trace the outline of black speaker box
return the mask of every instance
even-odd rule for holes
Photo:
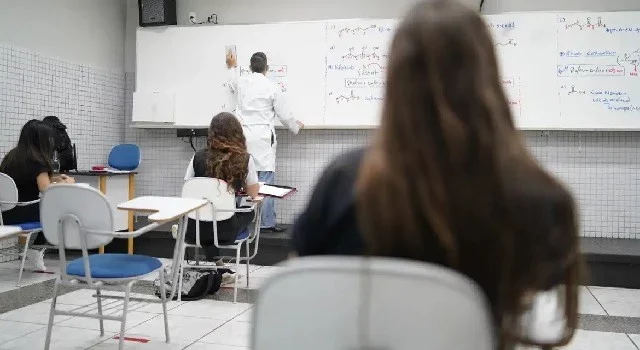
[[[143,27],[152,26],[175,25],[177,24],[176,6],[176,0],[138,0],[139,18],[139,25]]]

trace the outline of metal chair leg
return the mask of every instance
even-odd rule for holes
[[[45,350],[49,350],[50,346],[52,331],[53,324],[59,288],[61,282],[59,276],[56,280],[54,285],[53,296],[51,303],[49,318],[46,337],[45,344]]]
[[[170,341],[170,336],[168,319],[167,308],[167,304],[166,291],[165,282],[164,269],[163,269],[161,270],[160,271],[160,275],[159,279],[160,283],[160,289],[163,311],[164,318],[165,334],[166,342],[169,343]]]
[[[119,344],[118,348],[119,350],[123,350],[124,346],[124,342],[126,326],[126,321],[128,310],[128,304],[129,302],[131,289],[134,282],[134,281],[127,283],[125,291],[125,295],[123,305],[123,311],[121,323],[121,327],[119,340]]]
[[[21,259],[21,263],[20,267],[18,280],[16,286],[19,287],[23,273],[26,259],[26,255],[29,245],[30,240],[32,233],[28,233],[27,236],[24,247]]]
[[[101,336],[104,336],[104,321],[102,317],[103,315],[101,291],[98,287],[96,290],[96,294],[98,310],[99,319],[100,331]]]
[[[183,283],[184,262],[181,262],[180,266],[179,267],[178,286],[177,297],[177,301],[180,302],[182,301],[181,297],[182,293]]]
[[[234,303],[237,303],[238,285],[238,276],[240,264],[240,259],[241,243],[236,249],[236,264],[234,276]]]
[[[250,265],[249,267],[250,261],[250,251],[249,242],[247,239],[246,244],[246,251],[247,255],[246,266],[246,284],[247,290],[249,287],[249,281]]]

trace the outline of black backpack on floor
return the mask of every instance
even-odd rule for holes
[[[183,283],[181,301],[191,301],[200,300],[209,295],[213,295],[220,289],[222,281],[222,277],[224,273],[235,273],[231,270],[227,269],[219,269],[210,271],[184,270],[183,275]],[[171,268],[165,268],[165,286],[166,296],[170,297],[172,285],[171,284]],[[154,283],[155,291],[156,296],[161,297],[159,279],[156,279]],[[177,300],[177,292],[173,299],[173,300]]]

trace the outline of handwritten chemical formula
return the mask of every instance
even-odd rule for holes
[[[558,22],[563,25],[565,30],[589,30],[604,29],[606,30],[607,26],[603,21],[602,17],[593,18],[588,16],[585,18],[580,18],[576,19],[569,23],[565,16],[558,16]]]
[[[331,24],[327,26],[326,49],[326,94],[325,115],[330,118],[335,118],[325,122],[339,125],[344,123],[345,117],[352,121],[363,117],[362,124],[371,124],[374,117],[378,116],[385,90],[390,46],[395,28],[397,24],[397,20],[348,20],[340,23]]]
[[[494,43],[494,46],[499,47],[515,47],[517,46],[517,42],[513,39],[509,39],[505,41],[499,41]]]
[[[358,26],[354,27],[344,26],[344,27],[333,25],[329,26],[329,30],[336,33],[338,37],[342,38],[346,36],[364,36],[376,34],[388,34],[392,32],[392,27],[384,26],[376,24],[372,24],[367,26]]]

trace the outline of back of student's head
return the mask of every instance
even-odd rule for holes
[[[268,67],[267,58],[266,54],[262,52],[257,52],[252,55],[252,56],[250,60],[250,68],[252,72],[257,73],[264,73],[266,72]]]
[[[8,153],[3,159],[1,168],[18,164],[24,164],[28,161],[33,161],[51,168],[51,159],[54,149],[54,145],[53,130],[41,121],[33,119],[27,122],[22,128],[19,137],[17,146]]]
[[[245,138],[241,124],[233,114],[227,112],[223,112],[212,118],[209,128],[208,147],[207,172],[209,176],[226,181],[234,190],[240,190],[247,176],[248,156]]]
[[[388,65],[386,91],[379,135],[363,164],[358,181],[357,202],[360,224],[370,254],[425,260],[438,260],[470,276],[486,291],[492,305],[502,343],[508,347],[518,328],[517,322],[527,293],[548,288],[553,284],[567,283],[567,340],[576,324],[576,299],[579,262],[577,247],[577,226],[572,196],[539,166],[528,152],[514,124],[506,97],[500,83],[498,66],[491,36],[482,18],[473,10],[453,0],[434,0],[417,4],[399,26],[392,43]],[[434,248],[434,240],[441,243]]]

